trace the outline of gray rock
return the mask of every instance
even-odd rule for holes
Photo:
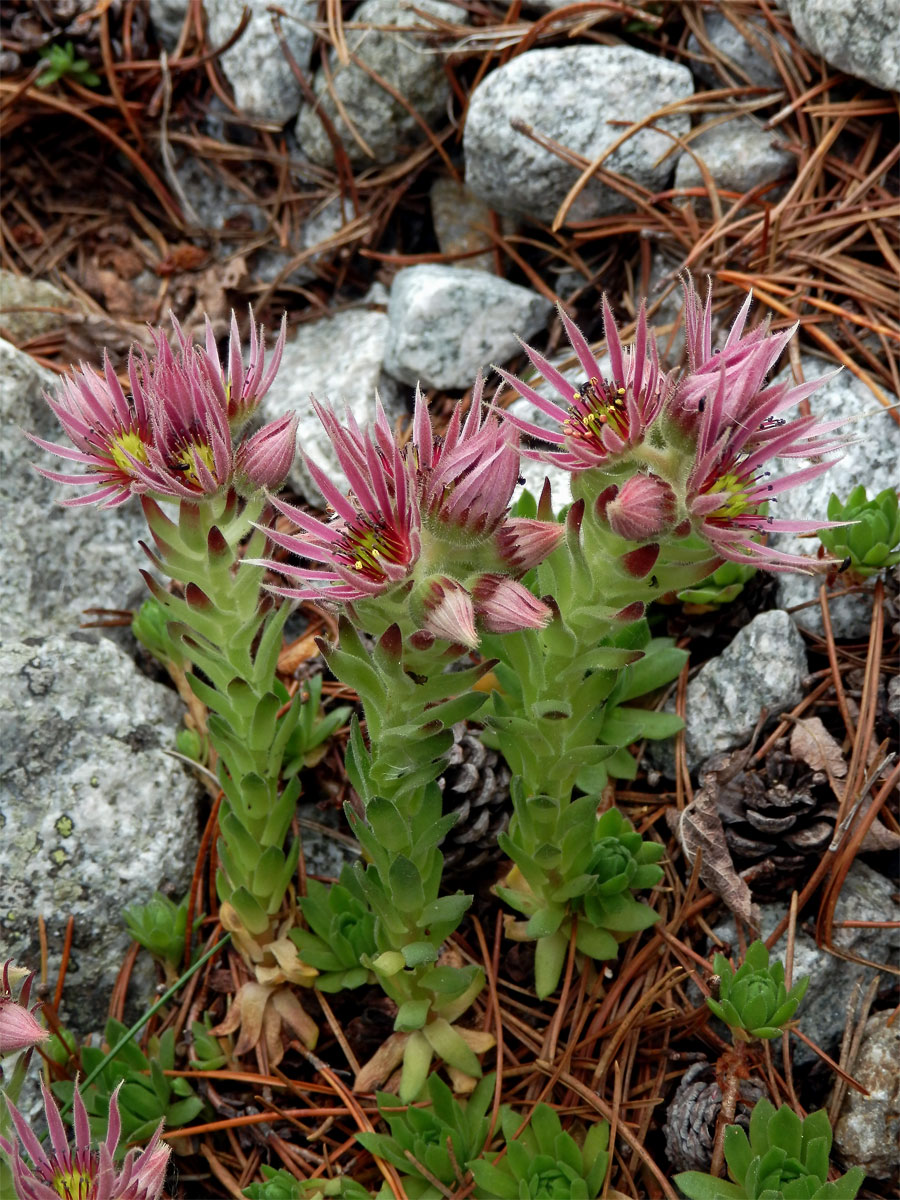
[[[847,1008],[855,982],[862,978],[864,990],[874,973],[871,968],[837,957],[818,947],[813,937],[798,922],[795,940],[793,981],[807,974],[811,981],[796,1016],[800,1030],[826,1052],[836,1059],[847,1020]],[[833,941],[835,948],[874,962],[897,964],[896,931],[882,926],[841,928],[839,923],[851,920],[881,923],[900,918],[894,885],[886,878],[857,859],[851,866],[835,907]],[[766,939],[789,909],[787,901],[760,905],[762,938]],[[800,1039],[792,1038],[791,1047],[795,1072],[808,1067],[819,1058]],[[729,917],[713,929],[718,937],[736,948],[737,942],[733,918]],[[772,959],[784,959],[786,935],[772,949]]]
[[[47,280],[26,278],[5,270],[0,270],[0,325],[7,334],[18,343],[23,343],[52,329],[58,328],[73,316],[83,318],[83,307],[74,297],[58,288]]]
[[[864,1097],[853,1088],[848,1089],[834,1132],[834,1148],[846,1167],[861,1166],[868,1176],[878,1179],[896,1179],[900,1169],[900,1039],[900,1024],[889,1025],[890,1011],[879,1011],[870,1016],[866,1024],[858,1057],[852,1068],[853,1076],[870,1094]]]
[[[197,787],[180,763],[163,752],[172,742],[184,709],[175,692],[145,678],[126,654],[108,639],[54,634],[3,645],[0,678],[0,826],[0,956],[35,966],[40,960],[36,914],[42,914],[47,924],[51,980],[59,966],[67,919],[74,916],[74,943],[64,991],[67,1024],[83,1033],[102,1024],[108,998],[130,940],[123,925],[122,910],[128,903],[143,903],[164,884],[180,899],[189,886],[197,848]]]
[[[187,155],[176,165],[175,172],[179,184],[191,210],[190,219],[207,230],[221,231],[229,221],[239,218],[244,222],[249,222],[253,230],[260,231],[265,227],[265,219],[259,207],[246,195],[235,188],[230,187],[220,174],[193,155]]]
[[[405,383],[442,388],[466,388],[473,383],[478,370],[509,359],[518,349],[516,334],[527,340],[546,324],[553,305],[537,293],[482,272],[461,272],[444,265],[419,265],[399,271],[393,281],[388,312],[390,328],[384,368]]]
[[[712,8],[694,7],[695,14],[704,22],[707,38],[738,70],[733,73],[733,80],[743,82],[744,76],[757,86],[780,90],[784,85],[781,77],[771,60],[771,47],[774,41],[790,56],[790,47],[783,37],[774,33],[768,23],[758,17],[749,16],[734,24],[728,12],[729,6],[723,5]],[[708,64],[700,60],[691,62],[691,69],[698,78],[714,89],[723,85],[722,77]],[[705,54],[694,34],[688,38],[687,48],[690,53],[700,55]]]
[[[2,531],[3,572],[0,576],[0,637],[18,638],[54,630],[72,630],[84,620],[83,610],[89,607],[123,608],[144,593],[136,569],[146,560],[136,543],[147,531],[136,499],[113,509],[101,510],[95,507],[62,508],[59,501],[79,493],[77,489],[56,484],[37,474],[31,464],[66,471],[67,465],[26,440],[24,429],[50,440],[66,444],[65,435],[43,398],[42,390],[56,390],[58,378],[8,343],[0,339],[0,420],[0,506],[5,514]]]
[[[785,5],[801,42],[815,54],[824,57],[831,65],[881,88],[895,91],[900,89],[900,29],[896,7],[881,0],[785,0]]]
[[[300,109],[302,98],[301,88],[281,48],[265,3],[250,4],[251,14],[249,23],[239,41],[219,58],[222,69],[232,87],[237,108],[251,118],[280,126],[295,117]],[[318,7],[316,0],[284,0],[281,26],[287,45],[303,72],[309,67],[315,36],[308,24],[316,20]],[[209,41],[215,45],[224,43],[239,25],[245,4],[243,0],[204,0]]]
[[[267,422],[293,409],[299,416],[297,448],[310,457],[343,487],[347,485],[330,442],[310,404],[310,396],[329,403],[342,415],[346,405],[362,426],[374,419],[376,390],[392,422],[406,412],[400,387],[381,370],[388,333],[388,318],[381,305],[388,298],[383,288],[373,288],[370,303],[300,326],[286,346],[276,383],[261,403],[261,414]],[[322,503],[322,496],[298,453],[288,482],[311,503]]]
[[[187,13],[185,0],[148,0],[148,11],[151,24],[162,46],[170,53],[175,50]]]
[[[692,770],[709,757],[746,745],[756,726],[763,706],[771,718],[794,707],[802,697],[802,684],[808,673],[806,650],[801,636],[787,614],[779,609],[761,613],[742,629],[722,654],[706,663],[687,686],[685,744],[688,767]],[[668,775],[674,775],[674,758],[671,739],[649,743],[647,754],[654,766]],[[670,701],[666,708],[674,710],[674,702]]]
[[[461,269],[479,270],[495,273],[494,255],[490,252],[493,244],[490,237],[483,230],[491,225],[491,210],[465,186],[448,176],[439,176],[433,184],[429,194],[432,222],[440,250],[446,255],[483,249],[488,252],[448,264]]]
[[[436,26],[427,20],[427,14],[454,24],[465,24],[468,15],[461,6],[439,0],[364,0],[347,23],[346,35],[347,47],[395,89],[427,124],[437,121],[446,110],[448,86],[441,59],[441,39]],[[333,51],[328,59],[333,87],[350,122],[369,148],[371,155],[358,142],[332,100],[324,71],[317,72],[313,85],[320,106],[331,120],[352,163],[361,165],[386,164],[403,157],[409,147],[423,140],[425,134],[406,106],[398,102],[363,68],[352,62],[342,67]],[[332,144],[316,111],[304,105],[294,130],[302,151],[315,163],[330,165],[334,160]],[[354,29],[350,26],[364,24],[370,28]]]
[[[339,810],[330,806],[324,807],[301,799],[297,806],[297,811],[305,868],[308,875],[339,878],[343,865],[359,861],[360,853],[358,845],[349,833],[349,826]]]
[[[709,122],[689,143],[690,151],[685,151],[679,159],[674,180],[674,188],[693,188],[705,186],[697,157],[704,162],[717,188],[742,193],[784,177],[795,168],[796,160],[794,155],[776,145],[777,135],[765,130],[750,117],[740,116],[720,124]]]
[[[621,136],[624,127],[613,122],[634,122],[693,93],[693,79],[688,68],[626,46],[581,46],[527,51],[489,74],[470,97],[464,140],[467,185],[498,212],[550,223],[580,172],[511,126],[515,118],[591,160]],[[664,188],[676,164],[674,154],[657,163],[674,145],[661,129],[683,137],[691,127],[688,114],[677,112],[658,119],[656,130],[644,129],[623,143],[602,165],[654,191]],[[570,208],[567,220],[576,221],[622,210],[629,202],[603,183],[592,179]]]
[[[845,449],[833,468],[809,482],[781,494],[771,510],[780,519],[826,519],[828,499],[833,491],[844,500],[855,485],[865,483],[869,499],[886,488],[898,486],[898,457],[900,453],[900,431],[889,414],[863,383],[845,369],[818,389],[809,399],[811,411],[823,420],[847,418],[845,433],[856,441]],[[835,638],[867,638],[872,608],[870,593],[841,596],[828,602]],[[795,574],[778,574],[777,604],[786,609],[817,600],[822,578]],[[771,540],[780,550],[815,557],[819,540],[780,534]],[[820,635],[823,631],[820,605],[812,604],[792,614],[798,625]],[[800,360],[805,380],[812,380],[834,369],[832,365],[804,355]],[[775,464],[773,475],[785,474],[803,467],[805,462],[791,459]],[[793,379],[789,368],[776,379]],[[900,403],[897,396],[889,394],[891,404]],[[844,588],[839,577],[834,591]]]

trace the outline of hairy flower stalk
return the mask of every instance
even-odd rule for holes
[[[135,347],[128,358],[129,392],[123,391],[107,359],[102,374],[83,366],[50,403],[76,450],[39,441],[40,445],[82,465],[83,475],[44,473],[59,481],[94,487],[79,503],[117,504],[138,494],[154,544],[142,546],[158,573],[178,585],[168,589],[147,571],[143,575],[161,610],[168,637],[194,669],[187,678],[194,695],[209,709],[208,730],[222,792],[217,882],[223,921],[269,999],[285,981],[309,985],[316,972],[303,964],[284,932],[282,909],[298,860],[298,845],[284,849],[300,788],[296,774],[283,787],[280,776],[285,749],[303,708],[291,703],[275,672],[287,609],[275,609],[262,589],[263,567],[241,562],[265,551],[266,534],[253,528],[266,506],[265,488],[281,486],[294,454],[295,421],[281,417],[247,438],[240,431],[273,381],[284,340],[284,326],[266,368],[262,334],[251,317],[250,360],[244,366],[235,320],[225,364],[220,363],[211,326],[207,323],[205,347],[194,346],[174,320],[176,350],[171,349],[162,330],[151,331],[155,354]],[[315,1038],[315,1026],[297,1017],[290,1026],[311,1045]],[[270,1057],[281,1057],[281,1042],[270,1036]]]
[[[558,543],[564,532],[553,522],[507,519],[508,506],[518,475],[518,436],[482,410],[482,384],[479,379],[467,417],[457,408],[442,439],[435,437],[423,396],[417,393],[411,443],[398,447],[380,405],[372,431],[362,431],[350,417],[343,426],[329,409],[316,406],[352,490],[345,496],[313,462],[307,464],[335,515],[325,522],[276,499],[275,507],[297,524],[297,534],[269,530],[271,541],[297,557],[320,565],[266,561],[287,579],[279,594],[328,603],[341,613],[339,646],[323,646],[331,670],[358,692],[365,708],[367,740],[354,724],[347,757],[348,774],[364,805],[365,817],[347,812],[369,862],[357,869],[357,888],[375,915],[375,953],[363,959],[398,1007],[394,1034],[365,1074],[385,1076],[403,1059],[401,1097],[408,1102],[421,1091],[434,1056],[469,1075],[481,1075],[476,1050],[486,1048],[485,1038],[454,1026],[484,984],[479,968],[437,965],[442,945],[456,928],[472,897],[439,895],[443,862],[439,846],[456,817],[441,815],[440,776],[453,724],[474,714],[486,698],[471,687],[491,666],[490,661],[456,673],[447,669],[465,648],[476,646],[485,631],[541,628],[553,611],[517,581]],[[374,651],[367,650],[357,630],[378,636]]]
[[[624,830],[599,832],[611,816],[596,817],[598,794],[618,744],[673,732],[670,724],[621,720],[621,698],[640,694],[629,678],[639,669],[657,687],[678,670],[675,660],[639,663],[650,639],[643,616],[647,602],[699,582],[725,560],[776,570],[810,569],[811,561],[787,554],[759,540],[770,532],[817,530],[821,522],[780,521],[768,513],[780,493],[827,470],[832,462],[822,458],[843,444],[832,433],[841,422],[780,415],[811,393],[821,380],[795,387],[766,384],[766,377],[794,331],[771,335],[765,325],[745,333],[749,302],[743,307],[720,352],[711,350],[711,297],[703,304],[688,281],[686,317],[689,367],[681,376],[661,371],[642,307],[632,347],[624,348],[607,304],[603,306],[611,373],[606,379],[585,339],[565,314],[560,315],[586,379],[575,389],[543,356],[525,346],[531,362],[562,397],[558,404],[500,369],[501,377],[557,423],[550,431],[508,414],[505,420],[551,448],[527,453],[570,470],[575,501],[567,514],[565,539],[536,570],[533,591],[554,597],[558,616],[547,626],[489,640],[502,690],[494,695],[492,722],[519,783],[514,799],[515,813],[503,846],[515,865],[499,894],[526,919],[506,923],[511,936],[537,940],[536,973],[539,995],[555,988],[572,935],[579,951],[595,959],[613,957],[618,941],[655,920],[654,914],[634,899],[631,891],[654,884],[662,873],[653,864],[661,851]],[[773,482],[766,467],[772,458],[815,458],[814,463]],[[549,513],[549,491],[542,497],[539,516]],[[572,801],[575,786],[588,795]]]

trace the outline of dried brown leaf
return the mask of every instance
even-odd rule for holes
[[[824,726],[820,718],[814,717],[796,720],[790,739],[790,751],[795,760],[803,761],[814,770],[824,770],[838,799],[842,798],[843,790],[836,781],[845,778],[848,768],[839,744]]]
[[[728,848],[722,823],[718,813],[718,797],[721,786],[745,766],[749,756],[749,750],[742,750],[730,755],[723,755],[711,760],[701,777],[701,784],[693,800],[681,813],[667,809],[667,818],[689,864],[693,867],[697,854],[701,854],[700,880],[722,899],[733,913],[753,929],[758,928],[759,914],[752,902],[749,886],[736,871]]]

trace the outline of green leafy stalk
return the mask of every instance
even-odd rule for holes
[[[680,718],[627,704],[675,678],[688,656],[665,638],[653,641],[641,616],[644,602],[709,573],[708,552],[689,547],[664,554],[659,546],[636,547],[614,534],[580,498],[567,512],[565,541],[536,569],[535,591],[554,596],[558,615],[545,627],[487,640],[500,661],[495,670],[502,691],[494,692],[490,724],[516,777],[512,790],[514,816],[501,844],[516,866],[497,893],[528,920],[506,924],[510,936],[536,941],[536,986],[541,997],[556,989],[574,926],[578,951],[599,960],[615,957],[620,941],[655,922],[657,916],[632,893],[660,882],[662,846],[641,839],[617,812],[597,818],[598,795],[609,776],[632,777],[636,767],[625,747],[639,739],[667,737],[681,728]],[[575,787],[588,794],[572,799]]]
[[[323,647],[331,670],[359,693],[367,719],[368,745],[358,724],[353,723],[346,759],[348,775],[365,808],[363,818],[348,805],[347,814],[367,861],[355,867],[354,889],[374,915],[374,956],[362,955],[362,966],[373,971],[386,994],[398,1004],[395,1032],[407,1035],[400,1095],[407,1103],[419,1094],[434,1056],[474,1076],[482,1074],[476,1055],[453,1023],[467,1009],[484,984],[479,968],[437,965],[442,943],[455,931],[472,898],[465,895],[438,896],[444,859],[438,847],[456,819],[455,813],[444,817],[438,781],[452,740],[452,725],[473,715],[486,698],[471,687],[493,664],[489,662],[458,672],[447,672],[447,648],[438,643],[420,650],[405,648],[399,625],[388,626],[370,654],[352,625],[344,618],[340,625],[340,645]],[[297,943],[307,949],[308,938]]]
[[[141,499],[157,552],[147,552],[157,568],[184,586],[184,596],[170,594],[147,574],[147,584],[166,615],[168,636],[180,646],[194,668],[187,678],[193,693],[209,708],[208,734],[217,758],[216,771],[224,796],[220,818],[218,889],[228,927],[238,934],[266,943],[296,868],[299,846],[283,849],[301,786],[296,775],[282,788],[281,778],[284,756],[303,714],[303,703],[291,700],[275,674],[288,607],[267,607],[260,602],[263,568],[248,562],[237,569],[241,544],[262,512],[263,499],[257,494],[243,501],[230,492],[194,503],[181,502],[177,522],[170,519],[153,499]],[[261,555],[266,536],[257,529],[248,540],[247,558]]]

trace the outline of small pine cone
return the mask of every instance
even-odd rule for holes
[[[722,1099],[713,1064],[703,1061],[692,1064],[683,1075],[673,1098],[668,1107],[664,1131],[666,1139],[666,1154],[673,1171],[709,1171]],[[748,1130],[751,1111],[757,1100],[769,1094],[762,1080],[752,1078],[740,1081],[738,1102],[735,1115],[735,1123]]]
[[[824,771],[812,771],[805,763],[795,760],[788,752],[786,739],[776,743],[760,768],[741,772],[721,787],[718,797],[718,811],[723,824],[727,843],[738,869],[761,862],[768,868],[765,883],[779,887],[792,885],[809,866],[820,858],[832,836],[838,806]]]
[[[100,7],[95,0],[29,0],[25,4],[19,0],[4,0],[0,5],[0,36],[15,42],[18,55],[30,55],[50,44],[72,42],[75,58],[85,58],[94,68],[102,63]],[[125,0],[110,0],[103,8],[107,15],[113,57],[119,61],[124,57],[123,20],[127,17],[130,22],[129,39],[133,59],[141,59],[147,56],[146,30],[148,21],[147,4],[126,5]]]
[[[470,871],[502,859],[502,853],[497,846],[497,835],[507,829],[512,810],[509,791],[510,771],[497,753],[485,747],[476,730],[461,722],[453,727],[454,743],[449,753],[446,768],[438,783],[443,793],[443,813],[458,812],[460,818],[443,841],[441,848],[445,860],[444,879],[446,885],[456,877],[471,886]]]

